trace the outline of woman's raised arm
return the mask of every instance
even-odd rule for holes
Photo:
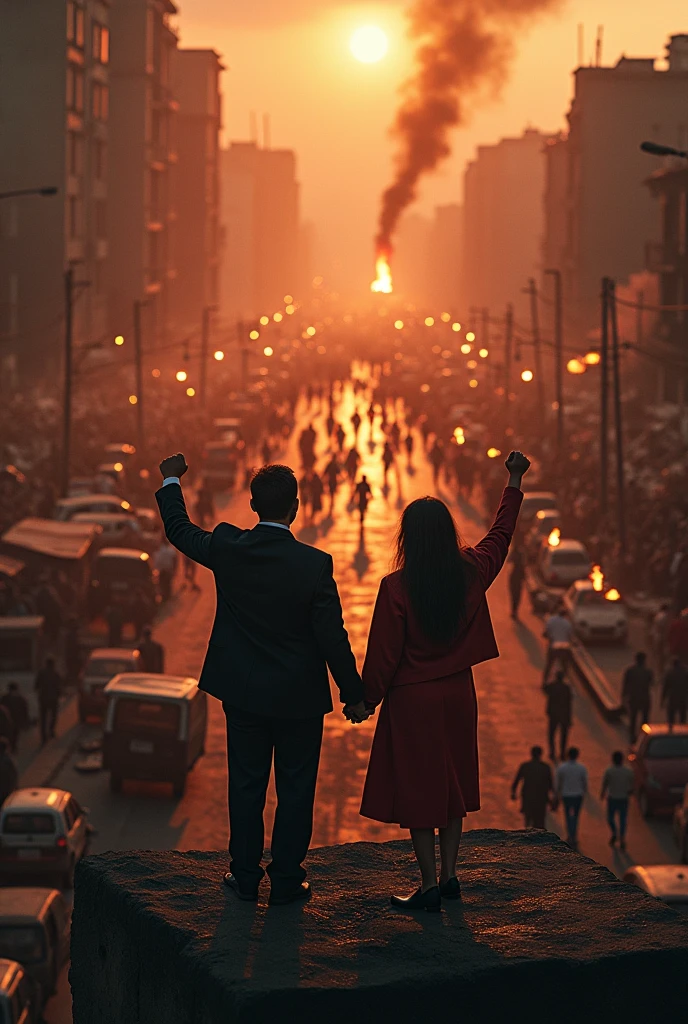
[[[530,466],[529,460],[521,452],[511,452],[505,464],[510,476],[507,485],[503,492],[500,504],[492,526],[484,538],[473,548],[468,550],[478,569],[482,584],[485,590],[492,584],[503,566],[507,556],[511,540],[516,527],[518,516],[523,498],[521,487],[522,478]]]

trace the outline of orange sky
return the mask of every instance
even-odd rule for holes
[[[343,289],[368,278],[379,196],[389,179],[392,144],[386,133],[394,112],[396,89],[411,68],[411,52],[404,36],[403,5],[390,0],[351,3],[334,0],[179,0],[181,46],[216,48],[229,68],[224,77],[226,139],[248,138],[250,111],[271,113],[272,146],[293,148],[297,152],[304,218],[315,223],[318,240],[315,271],[331,275]],[[510,81],[498,100],[477,107],[469,125],[455,133],[453,157],[423,184],[417,209],[428,213],[435,204],[460,199],[462,170],[477,144],[493,142],[505,135],[519,134],[527,124],[553,131],[562,127],[571,92],[571,72],[577,61],[577,23],[584,23],[586,63],[593,52],[596,25],[604,24],[603,63],[614,63],[621,54],[662,57],[668,35],[688,30],[685,0],[658,0],[645,4],[623,0],[562,0],[559,12],[541,17],[518,43]],[[377,23],[390,34],[390,50],[387,59],[375,65],[358,64],[349,54],[348,39],[356,26]]]

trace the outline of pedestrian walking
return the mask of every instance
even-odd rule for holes
[[[625,841],[628,813],[629,799],[634,789],[634,778],[633,771],[623,763],[623,753],[615,750],[612,754],[612,765],[605,770],[603,777],[600,796],[601,801],[606,799],[607,807],[607,819],[611,833],[609,842],[611,846],[615,845],[618,837],[620,848],[625,849]]]
[[[437,487],[439,480],[439,476],[442,465],[444,464],[445,458],[442,442],[440,439],[436,438],[430,451],[429,455],[429,459],[432,467],[433,481],[434,486]]]
[[[556,790],[558,799],[563,802],[567,835],[567,841],[573,848],[577,847],[578,824],[583,801],[588,789],[588,773],[586,767],[578,761],[580,750],[575,747],[570,747],[567,754],[567,760],[562,762],[557,768],[556,775]]]
[[[354,430],[354,434],[355,440],[357,440],[358,434],[361,425],[362,419],[357,409],[352,416],[351,419],[352,426]]]
[[[524,817],[524,824],[526,828],[544,829],[547,806],[554,800],[553,776],[549,764],[542,761],[542,748],[536,745],[531,748],[531,759],[522,763],[517,772],[511,787],[511,799],[516,801],[519,784],[521,788],[521,812]]]
[[[628,713],[629,739],[632,745],[637,738],[638,726],[649,721],[651,702],[651,691],[654,677],[652,671],[646,664],[646,655],[643,651],[635,654],[635,663],[624,672],[622,688],[622,702]]]
[[[670,668],[664,673],[662,692],[662,705],[666,707],[668,725],[671,730],[677,719],[680,724],[686,724],[688,705],[688,671],[679,658],[674,658]]]
[[[509,578],[509,589],[511,604],[511,618],[518,619],[519,610],[523,587],[525,580],[525,575],[526,563],[525,554],[522,546],[518,545],[514,550],[510,558],[511,566],[511,572]]]
[[[384,482],[386,486],[388,473],[395,460],[394,452],[390,443],[387,441],[384,445],[383,453],[382,457],[383,465]]]
[[[324,469],[323,474],[326,480],[330,498],[330,516],[332,516],[335,495],[337,490],[341,471],[341,466],[335,453],[331,458]]]
[[[360,456],[355,446],[350,449],[347,455],[344,465],[349,479],[352,485],[354,483],[360,462]]]
[[[570,661],[570,647],[573,636],[573,627],[567,616],[565,608],[561,604],[554,613],[547,618],[543,634],[548,643],[543,674],[543,684],[548,682],[550,673],[557,660],[565,673]]]
[[[555,749],[556,736],[559,732],[559,761],[564,761],[568,737],[572,722],[572,691],[565,679],[564,672],[560,670],[556,672],[554,680],[543,685],[543,690],[547,698],[546,713],[548,720],[548,735],[550,760],[557,760]]]
[[[10,752],[9,743],[5,737],[0,737],[0,807],[11,794],[17,789],[18,781],[18,772],[16,764]]]
[[[661,676],[664,672],[666,663],[668,640],[668,634],[671,621],[670,606],[669,602],[663,602],[660,608],[652,619],[650,634],[657,673]]]
[[[11,743],[12,752],[16,752],[18,739],[21,733],[29,727],[29,707],[26,698],[21,694],[17,683],[13,681],[8,684],[8,689],[0,700],[0,705],[4,706],[12,719],[13,727],[13,733]]]
[[[159,586],[161,598],[164,602],[169,600],[172,594],[172,585],[177,562],[177,555],[173,546],[166,540],[164,539],[154,557],[154,566],[157,570],[159,574]]]
[[[360,517],[361,528],[363,528],[365,516],[367,511],[368,504],[372,494],[366,475],[363,475],[355,490],[356,498],[356,503],[359,511]]]
[[[340,422],[337,426],[335,433],[335,437],[338,450],[341,453],[343,450],[346,434],[344,428]]]
[[[63,683],[62,678],[56,669],[54,658],[47,657],[44,665],[37,674],[35,682],[35,690],[37,695],[39,707],[39,720],[42,745],[55,736],[55,728],[60,695]]]
[[[164,672],[164,665],[165,653],[163,645],[152,638],[152,631],[150,626],[146,626],[138,643],[138,647],[144,671],[146,672],[160,674]]]
[[[414,437],[409,429],[404,439],[404,444],[407,455],[407,463],[409,466],[411,465],[414,448]]]

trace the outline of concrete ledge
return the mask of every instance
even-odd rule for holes
[[[577,854],[550,833],[469,831],[462,852],[463,901],[446,904],[442,914],[399,915],[388,904],[389,891],[411,891],[417,880],[409,842],[362,843],[312,850],[308,862],[315,895],[309,904],[268,909],[266,887],[259,904],[241,903],[221,885],[227,855],[213,852],[112,853],[88,858],[77,868],[70,976],[74,1024],[272,1024],[276,1021],[417,1024],[446,1014],[472,1024],[547,1016],[567,1024],[657,1020],[682,1020],[688,1003],[688,922],[660,902],[617,880],[608,870]]]

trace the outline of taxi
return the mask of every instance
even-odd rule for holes
[[[596,587],[593,581],[589,579],[575,580],[564,596],[563,602],[576,634],[585,642],[607,642],[623,644],[628,638],[629,620],[627,608],[618,590],[610,587]]]
[[[665,864],[653,865],[636,865],[624,872],[623,881],[633,884],[645,892],[667,904],[684,915],[688,916],[688,868],[682,865]]]
[[[15,789],[7,798],[0,809],[0,879],[19,875],[35,877],[41,875],[57,880],[63,888],[72,888],[75,864],[87,853],[90,833],[87,808],[82,808],[70,792],[49,787]]]

